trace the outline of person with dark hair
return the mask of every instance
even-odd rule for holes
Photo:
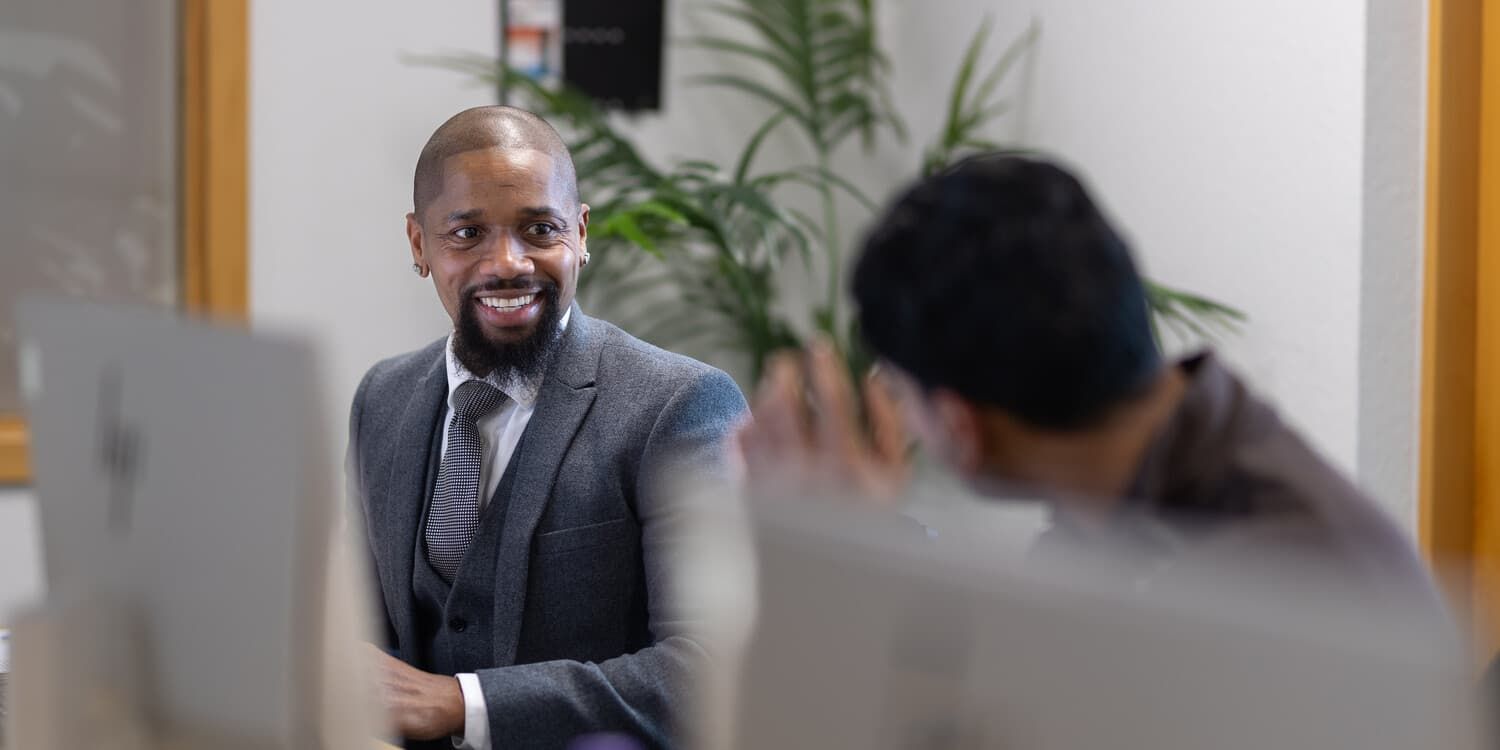
[[[869,233],[852,278],[859,330],[880,364],[863,394],[863,415],[839,357],[827,343],[773,360],[753,405],[754,420],[736,436],[752,483],[795,476],[824,488],[840,485],[875,498],[898,498],[907,480],[907,424],[933,452],[983,495],[1045,498],[1054,517],[1033,555],[1045,560],[1054,550],[1086,550],[1105,536],[1130,553],[1110,564],[1138,583],[1180,556],[1210,548],[1258,557],[1273,549],[1329,560],[1370,589],[1442,617],[1443,607],[1411,544],[1375,504],[1312,449],[1210,352],[1168,363],[1156,344],[1143,282],[1127,246],[1075,176],[1048,160],[1016,152],[973,156],[912,186],[891,205]]]
[[[387,716],[410,748],[564,747],[574,737],[619,732],[652,747],[671,746],[690,671],[703,655],[690,618],[670,602],[672,529],[681,522],[664,486],[684,466],[712,471],[746,404],[735,382],[720,370],[648,345],[606,322],[586,316],[573,299],[586,263],[589,207],[580,201],[572,157],[558,134],[540,117],[516,108],[493,106],[465,110],[441,124],[422,150],[413,177],[413,210],[405,217],[412,272],[431,281],[453,327],[426,347],[374,364],[360,384],[351,408],[348,468],[355,527],[366,535],[376,582],[380,649],[372,648]]]

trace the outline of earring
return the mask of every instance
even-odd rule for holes
[[[411,267],[413,272],[420,277],[425,277],[426,273],[424,269],[417,263],[413,263]]]
[[[581,260],[581,264],[585,266],[590,262],[590,255],[588,251],[585,251],[582,256]]]

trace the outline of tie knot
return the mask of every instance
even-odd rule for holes
[[[454,392],[453,405],[455,416],[470,423],[475,423],[495,410],[507,398],[500,390],[485,382],[477,380],[470,380],[459,385]]]

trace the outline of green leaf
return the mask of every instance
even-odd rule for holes
[[[805,166],[794,169],[772,173],[756,179],[767,186],[787,181],[807,185],[821,191],[835,186],[853,198],[865,208],[873,213],[879,211],[879,206],[861,190],[847,179],[828,169],[814,166]]]
[[[847,137],[855,133],[860,133],[867,149],[871,146],[875,127],[881,122],[881,118],[874,112],[857,110],[849,110],[836,119],[828,129],[829,133],[828,139],[830,143],[840,143]]]
[[[632,215],[628,213],[621,213],[610,217],[595,231],[605,237],[621,236],[627,239],[642,249],[660,258],[665,258],[657,244],[642,231],[640,226]]]
[[[677,163],[677,167],[679,171],[689,171],[715,174],[720,171],[719,165],[705,160],[688,160]]]
[[[813,310],[813,314],[815,330],[837,340],[837,327],[834,318],[833,312],[828,306],[819,306]]]
[[[976,90],[975,101],[986,102],[994,93],[1000,82],[1004,80],[1020,57],[1033,47],[1040,34],[1040,27],[1034,17],[1024,32],[1013,40]]]
[[[634,207],[635,213],[656,216],[667,220],[673,223],[685,226],[689,224],[688,218],[668,204],[658,201],[648,201]]]
[[[689,40],[689,45],[749,58],[766,64],[778,72],[789,81],[794,82],[799,81],[804,72],[795,62],[770,50],[720,37],[697,37]]]
[[[923,151],[923,174],[932,174],[953,161],[965,150],[999,148],[978,133],[993,120],[1009,110],[1009,103],[1003,100],[996,101],[992,99],[1000,84],[1014,68],[1021,55],[1032,47],[1039,34],[1039,26],[1033,21],[1023,33],[1011,41],[1000,58],[976,85],[975,81],[992,27],[987,17],[971,38],[963,56],[948,98],[946,118],[936,142]]]
[[[963,57],[949,97],[944,131],[950,139],[957,131],[968,99],[968,89],[989,34],[991,21],[987,16],[972,37]]]
[[[734,182],[742,185],[745,181],[754,158],[767,136],[784,120],[787,115],[784,111],[778,111],[769,118],[754,132],[738,160],[734,173]]]
[[[725,51],[741,58],[748,54],[770,65],[770,57],[782,58],[774,65],[784,79],[785,89],[768,92],[764,86],[743,90],[787,113],[810,140],[822,163],[848,137],[858,132],[869,147],[878,128],[888,126],[904,139],[904,126],[898,117],[890,114],[889,91],[883,77],[890,63],[877,45],[872,7],[861,0],[741,0],[734,5],[718,4],[711,9],[751,27],[759,38],[759,45],[723,38]]]
[[[1224,332],[1234,332],[1246,316],[1239,310],[1194,294],[1178,290],[1147,280],[1145,284],[1148,303],[1152,313],[1153,322],[1164,326],[1181,339],[1197,338],[1207,341],[1218,339],[1214,329]]]
[[[770,104],[780,112],[795,119],[811,132],[819,130],[813,116],[783,95],[758,82],[734,74],[703,74],[687,79],[691,83],[722,86],[735,89],[760,99]]]
[[[711,3],[704,6],[707,10],[739,21],[755,29],[761,37],[787,55],[787,59],[797,59],[798,47],[786,36],[787,32],[774,26],[769,17],[747,9],[720,3]]]

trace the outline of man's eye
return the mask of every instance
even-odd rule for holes
[[[527,226],[523,232],[528,236],[535,238],[542,238],[551,237],[560,232],[555,226],[543,223],[538,223]]]
[[[479,233],[478,229],[474,227],[462,227],[450,233],[455,239],[468,240],[477,238]]]

